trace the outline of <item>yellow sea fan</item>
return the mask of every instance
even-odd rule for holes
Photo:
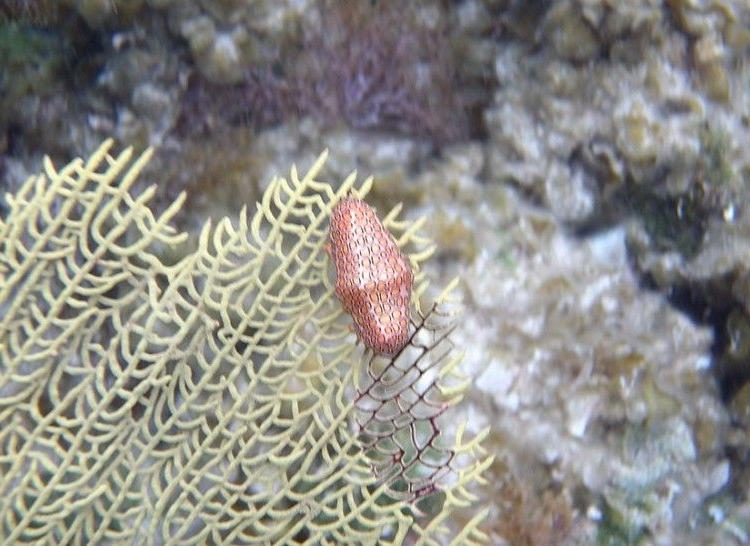
[[[86,161],[77,159],[58,171],[47,158],[43,174],[30,178],[15,195],[6,196],[11,212],[0,223],[0,534],[8,543],[281,544],[401,544],[409,537],[412,544],[479,544],[487,537],[478,529],[485,512],[462,524],[452,520],[452,514],[474,500],[471,490],[490,461],[477,438],[464,439],[463,429],[445,439],[439,432],[442,421],[464,391],[440,303],[416,310],[413,340],[397,358],[386,360],[356,346],[331,286],[324,246],[330,208],[350,190],[364,197],[373,180],[357,185],[354,173],[336,188],[315,179],[326,159],[325,152],[301,179],[293,167],[289,179],[275,178],[251,217],[243,210],[236,224],[226,219],[202,229],[197,249],[172,264],[163,258],[169,248],[186,240],[169,223],[181,206],[184,195],[158,216],[148,206],[154,187],[134,197],[129,191],[152,152],[133,158],[131,149],[112,156],[108,140]],[[429,243],[415,235],[416,225],[398,221],[396,210],[384,219],[416,266],[431,254]],[[427,282],[418,274],[415,304],[422,298]]]

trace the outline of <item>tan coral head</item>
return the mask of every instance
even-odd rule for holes
[[[374,209],[356,197],[348,196],[341,200],[332,211],[330,223],[330,252],[336,271],[335,291],[345,310],[352,316],[355,331],[362,342],[376,353],[392,355],[400,351],[409,339],[410,302],[414,276],[407,258],[400,250],[393,237],[378,218]]]

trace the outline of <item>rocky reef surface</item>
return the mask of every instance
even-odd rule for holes
[[[393,1],[342,3],[318,0],[64,0],[57,2],[10,0],[0,8],[0,183],[12,191],[47,153],[61,162],[92,150],[106,136],[136,147],[158,148],[145,182],[159,181],[163,204],[185,189],[189,199],[181,227],[192,231],[207,216],[234,215],[243,203],[253,203],[268,180],[294,162],[306,167],[324,147],[332,150],[326,177],[342,178],[354,168],[377,177],[370,199],[383,212],[401,200],[409,217],[428,216],[425,230],[439,245],[426,274],[440,282],[460,275],[465,309],[455,340],[466,349],[464,368],[476,385],[457,420],[493,428],[488,445],[498,457],[481,498],[493,508],[485,527],[494,544],[745,544],[750,542],[750,97],[750,7],[742,0],[472,0],[410,3],[408,10]]]

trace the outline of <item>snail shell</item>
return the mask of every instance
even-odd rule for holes
[[[362,342],[376,353],[392,355],[401,350],[409,338],[409,312],[414,276],[407,258],[400,250],[393,237],[378,218],[374,209],[359,199],[351,196],[342,199],[332,211],[330,222],[330,254],[336,270],[335,291],[344,308],[352,317],[355,331]]]

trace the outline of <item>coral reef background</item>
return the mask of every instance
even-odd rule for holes
[[[177,223],[196,239],[205,219],[236,215],[243,204],[253,204],[271,178],[294,162],[307,166],[326,147],[331,150],[326,177],[341,180],[354,168],[377,175],[369,201],[385,210],[401,200],[409,217],[428,216],[427,231],[438,243],[438,256],[425,265],[425,274],[441,284],[459,274],[466,310],[455,340],[467,350],[463,368],[475,381],[463,413],[455,417],[475,431],[491,424],[487,445],[497,457],[482,499],[493,508],[484,528],[495,544],[746,544],[750,537],[750,12],[745,0],[530,0],[393,1],[257,0],[8,0],[0,5],[0,185],[14,192],[48,153],[59,164],[92,151],[106,136],[128,145],[157,148],[141,184],[159,181],[157,197],[164,206],[183,190],[189,195]]]

